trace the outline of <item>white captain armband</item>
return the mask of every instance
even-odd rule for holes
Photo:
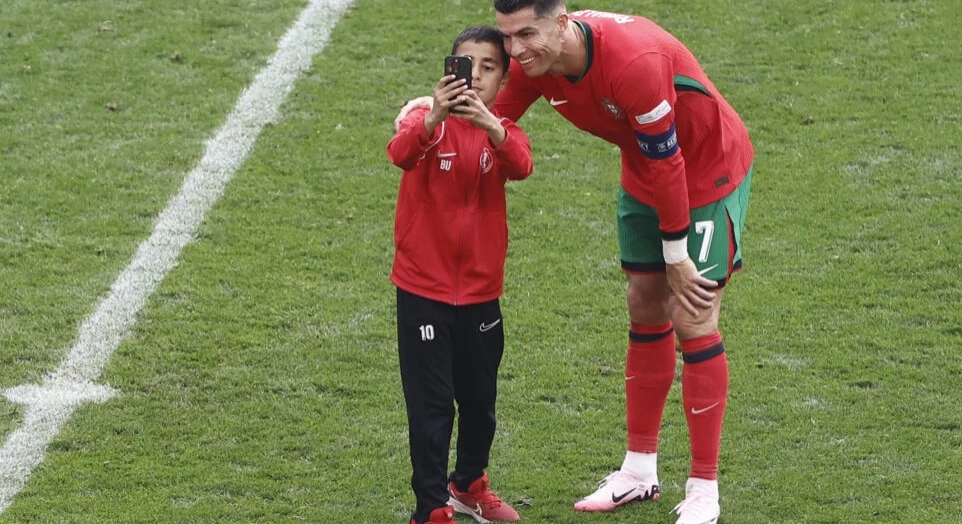
[[[662,240],[663,248],[663,256],[666,264],[677,264],[683,262],[689,258],[687,247],[687,236],[683,237],[683,238],[675,240]]]

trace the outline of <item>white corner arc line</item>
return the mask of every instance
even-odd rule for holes
[[[245,160],[264,126],[278,119],[281,106],[301,73],[310,68],[314,56],[325,48],[336,23],[354,0],[310,0],[294,24],[281,39],[276,52],[243,93],[223,125],[207,143],[204,156],[187,176],[180,189],[159,215],[151,235],[138,248],[130,264],[122,271],[97,309],[80,327],[75,343],[57,369],[46,376],[42,385],[23,385],[3,391],[6,398],[26,407],[23,423],[11,433],[0,451],[0,515],[8,508],[16,495],[26,484],[33,469],[42,462],[47,448],[76,409],[85,402],[105,402],[116,393],[111,387],[95,384],[107,363],[135,322],[138,313],[169,271],[173,269],[182,250],[194,237],[207,212],[219,198],[236,171]]]

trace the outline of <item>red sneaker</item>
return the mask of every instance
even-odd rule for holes
[[[457,524],[453,518],[453,509],[450,505],[439,508],[435,509],[430,513],[429,520],[420,524]],[[418,524],[413,518],[410,524]]]
[[[469,515],[480,524],[486,524],[492,522],[515,522],[520,520],[519,514],[509,505],[501,500],[494,492],[489,489],[489,476],[485,473],[471,484],[466,492],[459,491],[453,482],[449,483],[448,488],[450,496],[449,502],[456,512]]]

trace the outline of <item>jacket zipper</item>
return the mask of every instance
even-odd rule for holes
[[[482,176],[480,172],[476,172],[478,175],[470,179],[464,188],[464,199],[459,218],[460,225],[459,226],[456,272],[456,276],[454,290],[454,295],[452,298],[453,305],[458,305],[458,298],[460,294],[460,281],[461,273],[460,269],[464,255],[463,251],[464,229],[465,216],[468,211],[472,189],[476,187],[480,187],[481,181],[480,177]],[[480,150],[482,156],[484,147],[483,144],[486,135],[482,135],[480,144],[476,142],[474,150]],[[476,166],[475,170],[480,171],[480,166]]]

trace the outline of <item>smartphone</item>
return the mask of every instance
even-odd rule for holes
[[[466,82],[466,86],[469,90],[472,86],[472,59],[470,56],[458,55],[450,55],[445,58],[444,67],[444,75],[455,75],[455,81],[463,78]],[[462,105],[467,105],[463,101]]]

